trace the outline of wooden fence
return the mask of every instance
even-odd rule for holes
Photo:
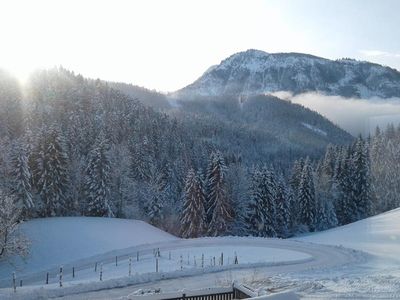
[[[243,285],[238,284],[234,284],[230,287],[224,288],[211,288],[203,290],[191,291],[187,291],[180,293],[153,294],[149,296],[145,295],[134,297],[131,299],[154,300],[227,300],[242,299],[246,299],[258,296],[256,292],[250,288]]]

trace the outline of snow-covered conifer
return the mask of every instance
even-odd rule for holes
[[[66,196],[66,188],[68,183],[67,164],[67,155],[65,151],[65,147],[63,138],[60,132],[55,126],[44,132],[39,147],[39,152],[37,158],[37,185],[40,197],[42,201],[43,209],[42,215],[47,216],[52,216],[59,215],[64,211]]]
[[[111,171],[110,160],[108,156],[109,144],[104,134],[100,133],[96,140],[96,141],[88,155],[87,164],[84,181],[84,187],[86,198],[86,205],[85,214],[91,216],[102,216],[109,217],[113,216],[112,205],[110,197],[110,187],[111,177],[110,179]]]
[[[310,231],[315,231],[316,209],[317,209],[316,205],[315,194],[313,173],[311,165],[309,158],[307,158],[304,165],[298,190],[298,198],[300,210],[299,211],[299,220],[300,224],[307,226]]]
[[[199,175],[195,174],[194,170],[190,169],[186,177],[184,199],[183,210],[181,214],[181,233],[183,237],[190,238],[188,237],[195,238],[201,236],[205,231],[206,226],[205,221],[206,214],[205,213],[205,201],[206,201],[204,189],[202,185],[202,181]]]
[[[251,195],[247,212],[247,218],[249,233],[256,236],[265,236],[272,237],[276,236],[275,224],[276,212],[275,202],[276,200],[276,191],[277,189],[274,174],[266,168],[262,168],[262,169],[254,173],[251,188]]]
[[[30,168],[28,164],[28,160],[27,147],[24,146],[22,141],[14,146],[11,165],[12,165],[11,175],[12,177],[12,192],[15,199],[22,211],[23,216],[27,216],[31,214],[34,206],[31,183],[32,179],[32,176]]]
[[[276,186],[275,207],[276,205],[276,231],[278,236],[284,238],[288,236],[290,228],[291,210],[290,212],[291,202],[290,204],[291,198],[283,180],[283,178],[278,178]]]
[[[372,198],[370,180],[370,172],[369,157],[367,148],[363,139],[359,137],[356,142],[354,148],[353,160],[354,170],[352,177],[354,193],[354,201],[357,208],[357,219],[365,218],[371,215],[372,207]]]
[[[233,219],[231,201],[227,196],[226,178],[225,178],[227,170],[223,156],[220,152],[215,152],[211,155],[207,174],[208,192],[208,204],[207,215],[209,216],[210,220],[208,228],[208,233],[212,236],[217,236],[225,234],[228,230]]]
[[[335,175],[335,185],[337,189],[337,195],[335,208],[338,222],[341,225],[347,224],[356,220],[356,206],[354,200],[354,191],[353,178],[354,166],[352,158],[352,151],[351,147],[344,147],[341,151],[340,156],[338,160]]]

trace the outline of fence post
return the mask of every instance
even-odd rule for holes
[[[194,256],[194,266],[197,267],[196,256]]]
[[[100,263],[100,281],[102,281],[103,271],[103,265],[104,264]]]
[[[238,259],[236,251],[235,254],[234,264],[238,264]]]
[[[75,278],[75,269],[73,266],[72,271],[72,277]]]
[[[49,274],[47,271],[46,276],[46,284],[50,283],[49,282]]]
[[[220,259],[221,263],[221,265],[222,267],[224,263],[224,259],[223,252],[221,252],[221,261]]]
[[[95,263],[95,272],[97,272],[97,267],[98,263],[96,261]]]
[[[156,271],[158,274],[159,268],[159,260],[157,256],[156,261]]]
[[[204,268],[204,255],[202,252],[201,263],[201,267]]]
[[[15,293],[16,291],[16,276],[15,272],[12,273],[13,281],[13,287]]]
[[[190,265],[190,256],[188,252],[187,259],[187,264]]]
[[[62,287],[63,272],[63,268],[61,265],[59,275],[59,286]]]
[[[118,256],[116,256],[115,259],[115,265],[118,266]]]
[[[215,255],[213,258],[213,266],[215,266],[216,265],[215,260]]]
[[[129,257],[129,276],[131,276],[131,271],[132,259],[133,258]]]
[[[137,261],[139,261],[139,251],[137,251]]]
[[[157,250],[157,256],[160,257],[161,256],[159,247]]]
[[[181,254],[180,257],[180,269],[183,270],[183,258]]]
[[[171,260],[171,251],[169,251],[169,260]]]

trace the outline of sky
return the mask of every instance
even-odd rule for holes
[[[8,0],[0,0],[0,67],[13,73],[23,81],[34,69],[47,68],[61,65],[87,77],[126,82],[165,92],[179,89],[194,81],[210,66],[237,52],[252,48],[270,52],[302,52],[333,59],[348,57],[380,63],[400,70],[400,29],[400,1],[394,0],[239,0],[87,0]]]

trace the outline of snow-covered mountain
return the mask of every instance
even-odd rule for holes
[[[306,54],[294,53],[277,53],[271,54],[258,50],[249,50],[237,53],[222,61],[219,65],[210,67],[202,76],[193,83],[173,94],[180,98],[186,97],[228,95],[251,95],[269,93],[280,91],[289,91],[296,94],[313,91],[321,92],[325,94],[340,95],[346,97],[356,97],[365,98],[378,97],[387,98],[400,96],[400,72],[391,68],[368,62],[349,59],[331,60]]]

